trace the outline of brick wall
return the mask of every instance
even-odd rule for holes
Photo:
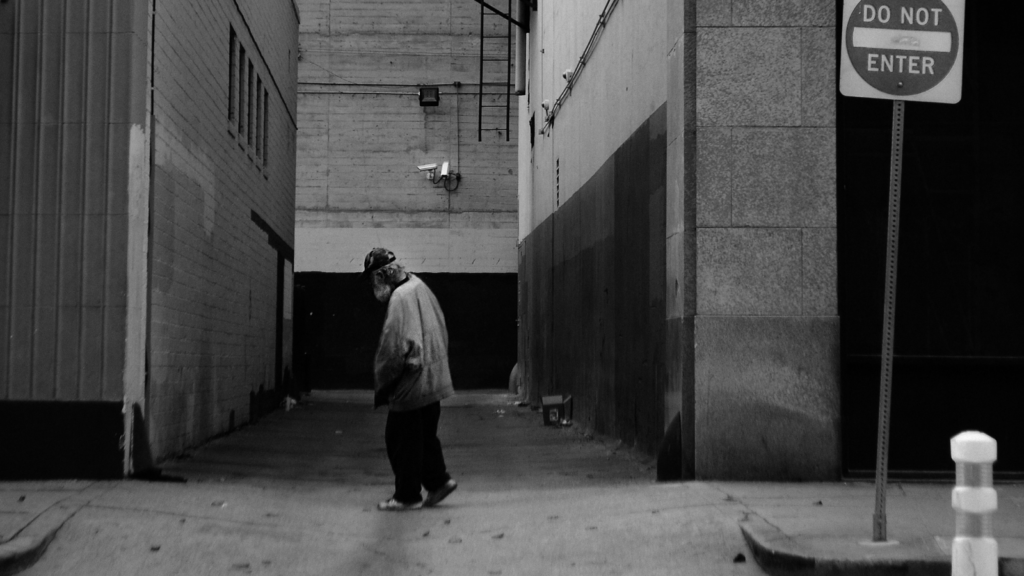
[[[158,460],[249,420],[251,393],[274,388],[277,299],[278,251],[268,243],[268,234],[253,222],[253,211],[290,246],[294,245],[294,212],[295,136],[294,101],[295,69],[288,57],[296,54],[297,19],[291,0],[272,0],[238,4],[230,0],[198,0],[187,2],[157,2],[154,24],[154,109],[153,140],[150,347],[147,417],[152,451]],[[232,28],[267,93],[267,129],[266,164],[228,118],[230,67],[230,36]]]

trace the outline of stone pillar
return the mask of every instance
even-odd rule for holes
[[[666,244],[666,322],[665,331],[666,377],[664,422],[667,428],[678,414],[680,421],[680,443],[681,477],[688,480],[694,478],[694,316],[696,309],[696,123],[695,119],[696,101],[696,0],[667,0],[667,111]]]
[[[695,178],[693,219],[696,229],[692,264],[695,268],[694,367],[694,461],[698,479],[825,480],[837,478],[840,470],[839,415],[839,328],[836,277],[835,3],[830,0],[696,0],[695,53],[695,154],[689,171]]]

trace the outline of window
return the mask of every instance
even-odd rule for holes
[[[253,64],[250,60],[248,63],[248,75],[246,119],[246,142],[249,147],[253,147],[254,109],[253,103],[254,99],[254,90],[255,86],[253,69],[254,70]]]
[[[259,72],[259,65],[262,60],[250,60],[240,37],[233,26],[229,26],[229,51],[228,114],[229,130],[238,144],[261,171],[269,164],[268,154],[269,136],[269,87]]]
[[[264,89],[263,96],[263,126],[262,130],[263,142],[263,164],[265,168],[268,164],[268,145],[269,141],[268,134],[268,123],[269,125],[268,116],[269,109],[268,102],[268,94],[266,89]]]
[[[237,110],[236,91],[238,58],[237,60],[238,44],[237,36],[232,26],[230,32],[229,78],[228,101],[228,120],[230,126],[235,121]]]
[[[262,79],[257,76],[256,89],[256,113],[255,140],[256,154],[257,158],[262,158],[263,150],[263,131],[264,109],[264,93]]]
[[[238,122],[237,129],[240,136],[245,133],[245,111],[247,106],[246,97],[246,79],[245,72],[246,52],[244,47],[239,46],[238,67]]]

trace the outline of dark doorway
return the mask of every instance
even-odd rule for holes
[[[962,101],[955,105],[909,102],[906,106],[905,152],[900,231],[890,462],[894,476],[931,477],[952,474],[948,438],[968,428],[984,431],[1000,442],[996,473],[1007,477],[1024,472],[1024,428],[1019,425],[1024,389],[1024,191],[1020,162],[1024,159],[1024,119],[1018,82],[1007,66],[1007,56],[1020,53],[1012,26],[1024,17],[1024,3],[1004,3],[996,11],[979,2],[967,3]],[[892,102],[837,96],[837,101],[839,278],[842,355],[842,404],[844,468],[849,477],[874,474],[879,385]]]
[[[374,299],[369,286],[359,280],[357,274],[303,272],[295,275],[295,369],[301,385],[307,389],[369,389],[373,387],[372,367],[374,354],[383,323],[385,307]],[[444,313],[449,334],[449,360],[455,389],[507,389],[509,376],[517,358],[517,274],[422,273],[417,275],[434,291]]]

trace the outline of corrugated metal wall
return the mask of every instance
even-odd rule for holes
[[[0,336],[0,400],[119,400],[122,395],[125,345],[128,154],[131,107],[132,55],[140,42],[133,32],[138,0],[16,0],[0,3]]]

